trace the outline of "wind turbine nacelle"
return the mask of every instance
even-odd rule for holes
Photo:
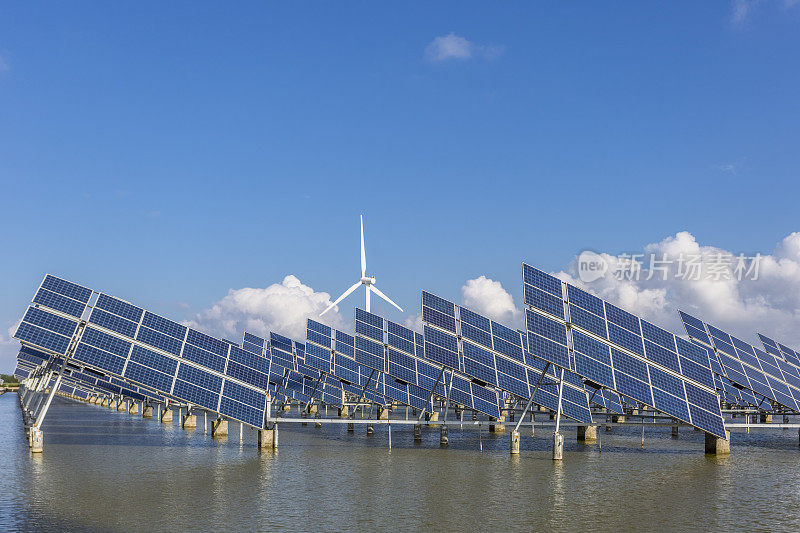
[[[375,277],[370,277],[366,276],[361,278],[361,283],[368,285],[376,283],[375,282]]]

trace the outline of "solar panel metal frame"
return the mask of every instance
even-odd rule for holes
[[[599,298],[542,271],[523,263],[523,287],[529,348],[532,353],[599,385],[685,422],[720,438],[727,437],[709,360],[703,365],[702,356],[695,345]],[[698,373],[708,384],[683,375],[682,357],[699,368]],[[578,309],[574,317],[571,312],[574,307]],[[678,366],[677,370],[666,365]],[[668,349],[670,341],[674,349]]]

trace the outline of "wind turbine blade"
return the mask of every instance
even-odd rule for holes
[[[364,240],[363,219],[363,215],[360,215],[361,225],[361,272],[362,278],[365,277],[366,269],[366,264],[365,249]]]
[[[322,312],[318,315],[321,316],[334,307],[354,291],[361,285],[361,280],[352,286],[346,291],[335,301],[327,308]]]
[[[374,292],[380,297],[395,307],[403,313],[403,309],[394,302],[383,293],[379,290],[376,288],[374,284],[372,284],[370,288]]]

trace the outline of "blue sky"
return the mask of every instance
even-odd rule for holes
[[[286,3],[50,4],[45,6],[5,4],[0,22],[0,226],[5,243],[0,270],[0,331],[5,341],[0,371],[14,366],[7,333],[19,318],[44,273],[49,272],[114,294],[178,320],[191,320],[236,288],[269,286],[292,274],[309,287],[336,296],[358,278],[358,214],[365,214],[369,268],[382,288],[411,314],[418,312],[420,288],[457,300],[465,281],[483,275],[502,283],[519,304],[522,260],[554,272],[565,268],[580,250],[631,251],[687,230],[700,243],[736,252],[770,252],[797,228],[800,95],[800,4],[782,0],[757,2],[503,3]],[[375,305],[395,320],[406,316]],[[352,303],[340,312],[350,318]]]

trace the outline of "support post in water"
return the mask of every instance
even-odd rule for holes
[[[535,395],[551,363],[548,362],[545,366],[533,391],[519,418],[519,419],[511,433],[511,445],[510,454],[519,454],[519,429],[525,415],[532,403]],[[531,422],[533,422],[533,413],[531,413]]]
[[[562,406],[564,370],[562,366],[559,381],[558,408],[556,414],[556,423],[553,438],[553,452],[552,457],[554,461],[559,461],[563,460],[563,435],[559,434]]]

